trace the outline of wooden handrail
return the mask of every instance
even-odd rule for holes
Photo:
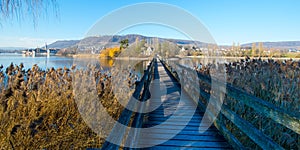
[[[276,122],[281,124],[287,127],[297,133],[300,134],[300,114],[296,112],[289,112],[281,108],[277,107],[271,103],[249,94],[246,92],[240,89],[236,88],[230,84],[226,84],[227,93],[226,91],[227,96],[233,98],[233,99],[237,99],[247,105],[247,106],[252,108],[258,112],[262,113],[266,116],[272,119]],[[209,83],[211,79],[210,79],[204,75],[199,74],[198,73],[199,77],[202,81],[205,81],[208,85]],[[224,84],[219,81],[212,79],[217,84],[219,85]],[[277,118],[285,118],[288,120],[282,120]]]
[[[271,119],[275,122],[279,123],[288,128],[299,134],[300,134],[300,115],[297,113],[292,113],[282,109],[268,102],[249,94],[248,93],[229,84],[224,85],[225,83],[209,77],[205,75],[198,73],[198,76],[200,80],[205,82],[209,87],[212,81],[216,84],[226,87],[227,91],[223,91],[227,95],[226,99],[231,98],[243,103],[257,112]],[[222,105],[221,113],[218,118],[226,117],[228,121],[229,120],[250,138],[258,145],[262,148],[267,149],[283,149],[280,145],[275,142],[261,131],[257,129],[250,123],[242,118],[234,112],[229,109],[226,105]],[[226,126],[217,119],[214,123],[215,125],[228,141],[237,149],[241,149],[241,144],[226,128]],[[188,93],[200,92],[200,96],[207,102],[213,96],[208,93],[201,87],[197,87],[194,85],[189,85],[188,89],[184,85],[183,89],[190,91]],[[194,96],[198,94],[192,94],[190,95],[195,101],[200,102],[200,106],[202,110],[206,109],[206,105],[201,102],[199,97]],[[185,66],[177,64],[177,66],[190,71],[196,71]],[[173,75],[178,77],[177,73],[173,71],[172,67],[167,67]],[[163,60],[162,63],[168,66]]]
[[[240,101],[247,105],[247,106],[252,108],[256,111],[265,115],[265,116],[270,118],[276,122],[281,124],[299,134],[300,134],[300,114],[295,112],[296,113],[289,112],[270,103],[266,101],[252,95],[251,95],[244,91],[240,89],[236,88],[230,84],[226,84],[226,88],[227,90],[226,94],[227,96]],[[198,73],[198,76],[200,79],[208,84],[210,84],[210,80],[219,85],[224,86],[225,86],[224,83],[212,78],[210,78],[202,74]],[[181,65],[181,67],[185,67],[187,70],[187,67]],[[193,71],[190,69],[189,67],[190,71]]]
[[[136,147],[138,143],[137,143],[139,140],[140,134],[139,130],[142,128],[144,117],[144,113],[138,113],[143,111],[145,108],[145,104],[147,103],[139,103],[137,107],[138,107],[138,112],[135,113],[134,118],[134,119],[131,125],[132,129],[129,132],[128,137],[126,141],[126,145],[130,145],[130,147]],[[155,62],[156,64],[156,59],[154,58],[152,62],[149,67],[150,67],[150,69],[147,75],[147,79],[145,79],[143,91],[140,100],[142,102],[144,102],[149,99],[150,95],[149,87],[153,77],[153,71]],[[132,149],[130,148],[123,148],[126,149]]]
[[[134,113],[130,110],[124,108],[118,120],[118,123],[115,124],[112,130],[109,135],[106,139],[105,143],[103,144],[101,149],[110,150],[118,150],[121,144],[122,140],[124,140],[125,135],[126,131],[126,128],[120,126],[120,124],[123,124],[124,126],[128,126]],[[140,100],[141,94],[145,96],[141,98],[143,98],[147,95],[143,94],[145,90],[149,84],[153,69],[153,64],[155,59],[153,59],[147,67],[147,68],[144,72],[144,74],[140,81],[137,85],[134,92],[132,97],[129,101],[127,105],[128,106],[130,106],[130,108],[138,108],[135,110],[139,110],[136,100]],[[142,116],[138,117],[139,116],[135,116],[135,120],[132,125],[135,126],[139,126],[139,121]],[[112,141],[112,140],[116,142],[115,143],[111,143],[108,141]],[[129,133],[132,134],[137,134],[135,133]],[[144,89],[143,93],[141,91]],[[114,136],[117,135],[119,136]]]

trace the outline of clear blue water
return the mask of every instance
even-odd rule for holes
[[[71,57],[55,56],[51,56],[48,58],[45,56],[36,57],[26,56],[21,55],[23,54],[5,53],[0,53],[0,65],[2,64],[4,68],[4,69],[10,65],[12,63],[15,65],[19,65],[23,63],[25,70],[32,68],[33,65],[37,64],[41,69],[46,70],[47,68],[51,68],[53,67],[57,69],[57,68],[61,68],[65,67],[70,68],[74,65],[76,65],[76,68],[79,69],[86,68],[89,64],[100,67],[104,70],[102,71],[108,70],[113,67],[116,66],[117,71],[120,64],[124,66],[130,66],[135,68],[135,71],[138,76],[141,77],[143,73],[143,71],[146,67],[147,62],[145,61],[137,61],[119,60],[115,63],[110,63],[105,60],[100,60],[96,58],[75,58]]]
[[[56,68],[67,66],[65,67],[71,67],[73,64],[73,58],[69,57],[64,57],[52,56],[48,58],[44,56],[45,57],[26,57],[21,55],[23,54],[5,53],[0,53],[0,64],[1,64],[5,67],[9,66],[11,63],[15,64],[20,65],[20,63],[23,63],[25,68],[27,69],[32,67],[35,63],[36,64],[41,68],[44,69],[53,67]]]

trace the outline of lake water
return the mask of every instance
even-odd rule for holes
[[[32,67],[35,63],[36,64],[41,68],[44,69],[54,67],[54,68],[63,67],[65,66],[68,67],[72,66],[73,64],[74,59],[70,57],[65,57],[51,56],[50,58],[44,57],[25,57],[21,55],[23,54],[5,53],[0,53],[0,65],[1,63],[4,67],[8,67],[11,63],[19,65],[21,63],[23,63],[25,68],[27,69]]]
[[[20,63],[24,63],[25,69],[29,69],[30,68],[35,64],[37,64],[40,68],[45,70],[45,69],[53,67],[56,68],[61,68],[65,67],[69,68],[74,65],[78,68],[85,68],[88,64],[92,64],[97,66],[101,66],[104,70],[112,68],[114,66],[122,65],[134,67],[141,75],[146,67],[147,61],[135,60],[116,60],[116,61],[104,59],[92,58],[76,58],[70,57],[56,56],[52,56],[48,58],[46,56],[38,57],[23,56],[22,54],[6,53],[0,53],[0,64],[1,64],[5,67],[9,66],[11,63],[19,65]],[[200,63],[205,64],[215,61],[215,59],[195,58],[183,58],[185,59],[175,60],[178,63],[186,65],[192,67],[192,66],[196,66]],[[219,61],[223,62],[230,61],[234,61],[232,60],[228,60],[222,59],[217,61],[219,62]]]
[[[46,56],[38,57],[23,56],[22,54],[6,53],[0,53],[0,66],[1,64],[5,67],[4,68],[8,67],[11,63],[19,65],[23,63],[24,67],[26,70],[30,68],[35,64],[37,64],[41,69],[45,70],[48,68],[61,68],[65,67],[70,68],[75,64],[77,69],[85,68],[89,65],[94,65],[98,67],[101,67],[101,69],[106,70],[113,68],[118,70],[121,64],[123,68],[129,68],[134,69],[134,70],[139,77],[141,77],[143,73],[143,71],[146,67],[149,61],[133,60],[115,60],[117,61],[105,59],[91,58],[75,58],[71,57],[55,56],[50,56],[48,59]]]
[[[11,63],[19,65],[21,63],[25,64],[24,65],[25,69],[29,69],[30,68],[35,64],[37,64],[40,68],[45,70],[45,69],[53,67],[56,68],[61,68],[65,67],[69,68],[74,65],[78,68],[83,68],[87,67],[88,64],[92,64],[100,67],[106,70],[116,66],[115,68],[121,66],[119,65],[126,66],[130,66],[131,68],[135,68],[136,72],[141,75],[146,67],[146,66],[149,61],[133,60],[115,60],[117,61],[105,59],[91,58],[78,58],[58,56],[52,56],[48,58],[46,56],[38,57],[30,57],[28,56],[26,57],[21,54],[7,53],[0,53],[0,64],[1,64],[5,67],[9,66]],[[221,63],[228,62],[237,61],[241,58],[217,58],[219,59],[211,58],[184,58],[182,59],[174,59],[175,62],[178,63],[191,67],[196,66],[200,63],[204,64],[204,65],[208,63],[214,63],[218,62]]]

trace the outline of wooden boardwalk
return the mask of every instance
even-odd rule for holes
[[[143,124],[143,128],[147,128],[147,131],[140,133],[138,144],[149,148],[146,149],[231,149],[231,147],[221,135],[217,129],[213,126],[203,133],[199,133],[199,126],[203,116],[203,113],[196,109],[196,105],[186,93],[181,91],[180,84],[170,75],[158,60],[154,65],[154,82],[150,85],[151,95],[148,108],[154,109],[156,106],[160,106],[153,111],[145,115],[145,120]]]
[[[126,149],[224,149],[259,149],[297,149],[297,144],[292,148],[286,144],[273,139],[273,128],[267,129],[271,132],[264,132],[264,128],[256,128],[257,123],[245,119],[228,105],[223,104],[219,114],[214,123],[216,127],[212,126],[206,131],[199,132],[199,127],[204,114],[200,111],[205,109],[211,97],[210,93],[219,92],[226,94],[224,100],[228,101],[239,102],[238,105],[243,104],[243,109],[248,110],[251,108],[251,112],[245,112],[257,114],[266,120],[268,124],[276,123],[281,124],[284,128],[278,132],[284,136],[286,129],[288,129],[299,135],[300,133],[300,122],[299,113],[295,112],[289,112],[284,109],[262,99],[254,96],[239,88],[201,73],[197,73],[198,78],[183,78],[186,82],[184,89],[191,93],[198,93],[201,95],[189,95],[181,90],[181,86],[174,78],[168,70],[175,70],[171,73],[175,76],[184,70],[183,74],[194,71],[193,69],[179,64],[176,66],[170,66],[165,62],[163,62],[169,69],[164,68],[162,63],[153,59],[147,67],[141,80],[137,85],[133,96],[143,102],[142,104],[134,99],[130,99],[127,105],[136,108],[142,113],[134,113],[130,110],[124,109],[119,118],[118,122],[126,126],[122,127],[116,123],[101,149],[107,149],[116,150],[121,148]],[[211,89],[213,81],[219,87],[227,88],[225,90]],[[193,86],[194,83],[200,82],[201,86]],[[243,139],[236,135],[243,132]],[[197,108],[195,102],[199,102]],[[249,139],[245,141],[244,137]],[[228,121],[231,125],[227,125]],[[126,128],[130,126],[134,128]],[[151,95],[149,100],[149,94]]]

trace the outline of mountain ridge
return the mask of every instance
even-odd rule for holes
[[[59,40],[55,42],[48,45],[48,48],[58,48],[60,49],[74,47],[80,47],[78,48],[82,49],[85,47],[101,48],[106,47],[118,46],[120,41],[126,39],[128,39],[129,44],[131,44],[135,42],[136,38],[148,40],[151,39],[158,39],[159,42],[168,41],[178,44],[183,45],[189,45],[196,44],[202,46],[208,44],[198,41],[194,41],[182,39],[175,39],[156,37],[147,36],[136,34],[129,34],[127,35],[113,35],[93,36],[84,38],[80,40]],[[284,41],[272,42],[268,41],[266,42],[262,42],[264,47],[269,48],[300,48],[300,41]],[[243,43],[245,44],[241,44],[241,47],[252,47],[252,43]],[[230,47],[233,45],[220,45],[218,46],[225,47]],[[255,42],[257,47],[259,42]]]

